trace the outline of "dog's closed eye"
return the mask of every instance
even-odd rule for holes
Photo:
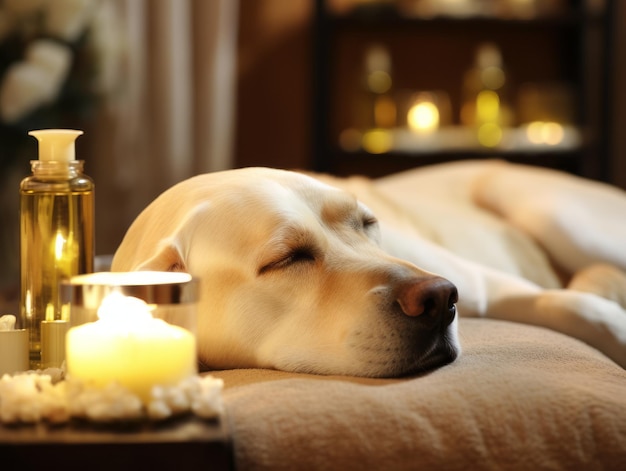
[[[366,230],[369,228],[378,224],[378,221],[376,217],[370,214],[367,214],[363,216],[362,221],[362,227]]]
[[[371,212],[366,212],[361,214],[359,218],[352,225],[354,229],[365,234],[368,238],[373,239],[377,239],[378,229],[378,220]]]
[[[308,247],[299,247],[291,250],[285,254],[265,265],[259,270],[259,274],[262,274],[272,270],[276,270],[286,268],[300,264],[314,262],[316,257],[313,249]]]

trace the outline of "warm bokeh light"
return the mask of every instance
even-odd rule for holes
[[[497,90],[504,86],[506,79],[505,74],[502,68],[498,66],[491,65],[486,67],[482,70],[480,75],[482,82],[487,89],[493,90]]]
[[[407,121],[410,129],[415,132],[428,133],[435,131],[439,127],[440,117],[438,107],[431,101],[418,101],[408,110]]]
[[[390,151],[393,146],[393,139],[392,135],[389,131],[382,129],[373,129],[368,131],[363,135],[362,146],[365,151],[372,154],[381,154]]]
[[[496,123],[492,122],[488,122],[483,124],[478,127],[477,137],[480,144],[486,147],[496,147],[500,142],[502,138],[502,130],[500,126]]]
[[[54,250],[55,256],[55,260],[59,261],[63,259],[65,254],[66,239],[61,232],[57,232],[55,239],[55,245]]]
[[[497,122],[499,117],[500,105],[499,95],[495,92],[490,90],[483,90],[478,95],[476,99],[476,115],[478,123],[493,122]]]
[[[367,80],[367,85],[369,89],[375,93],[383,94],[390,90],[392,83],[391,75],[387,72],[382,70],[376,70],[368,75]]]
[[[538,145],[543,144],[552,145],[552,146],[560,144],[563,140],[564,136],[564,130],[561,124],[554,122],[550,122],[534,121],[536,122],[529,123],[526,130],[526,136],[531,143]]]
[[[390,128],[396,125],[396,106],[394,100],[390,97],[386,95],[381,95],[375,99],[374,111],[375,127],[382,128]]]
[[[476,99],[476,115],[479,125],[477,135],[478,140],[480,144],[486,147],[494,147],[498,145],[502,138],[502,130],[499,123],[500,119],[500,99],[496,92],[489,90],[483,90],[478,95]]]

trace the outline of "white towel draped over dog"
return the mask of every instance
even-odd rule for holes
[[[416,469],[477,470],[622,470],[626,469],[626,372],[599,352],[572,338],[541,328],[494,320],[460,319],[464,354],[456,362],[424,376],[390,380],[306,375],[266,370],[231,370],[211,373],[225,380],[224,398],[233,435],[236,464],[238,470],[391,470]]]

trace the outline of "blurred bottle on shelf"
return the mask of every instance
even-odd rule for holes
[[[508,99],[507,73],[503,65],[501,50],[494,43],[481,43],[477,49],[474,64],[464,75],[462,89],[462,103],[460,120],[463,125],[474,128],[476,132],[476,137],[480,145],[487,147],[497,147],[501,142],[504,129],[512,125],[513,121],[513,114]]]
[[[371,111],[371,127],[387,129],[395,126],[396,120],[396,107],[392,96],[393,86],[391,56],[387,48],[379,44],[370,47],[366,53],[365,62],[365,83],[366,93],[369,99],[368,107]]]
[[[355,95],[355,103],[351,127],[342,131],[339,137],[339,144],[345,151],[356,151],[361,149],[373,154],[380,154],[390,151],[393,146],[392,128],[396,125],[396,106],[393,96],[392,61],[389,51],[384,45],[376,43],[370,45],[365,51],[359,86]]]

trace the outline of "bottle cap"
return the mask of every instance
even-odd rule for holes
[[[75,160],[75,141],[77,137],[83,134],[83,131],[66,129],[47,129],[31,131],[28,134],[35,137],[39,143],[39,160],[44,161],[54,161],[67,162]]]

